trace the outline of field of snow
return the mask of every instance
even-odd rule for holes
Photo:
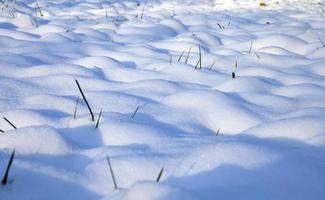
[[[260,7],[256,0],[36,0],[1,0],[0,9],[0,178],[5,173],[11,153],[15,148],[15,156],[9,172],[9,183],[0,186],[0,200],[71,200],[75,199],[90,200],[236,200],[240,199],[251,200],[319,200],[325,197],[325,0],[266,0],[267,6]],[[93,121],[77,84],[77,80],[94,114]],[[110,165],[118,186],[115,190]],[[162,176],[157,184],[158,173]],[[96,127],[101,108],[102,113]]]

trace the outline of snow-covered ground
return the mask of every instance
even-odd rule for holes
[[[144,1],[122,0],[111,1],[87,0],[12,0],[0,2],[0,131],[0,177],[4,174],[11,152],[16,148],[16,154],[9,172],[9,183],[0,187],[0,199],[9,200],[79,199],[134,200],[246,199],[250,200],[275,199],[279,200],[322,199],[325,195],[325,1],[295,0],[266,0],[267,7],[260,7],[257,0],[150,0]],[[95,115],[93,122],[75,80],[79,83]],[[108,155],[118,188],[115,190],[106,156]],[[101,109],[103,110],[97,130],[95,126]],[[76,115],[74,120],[75,105],[79,97]],[[162,172],[160,182],[156,183],[159,172]],[[4,120],[9,120],[17,129]]]

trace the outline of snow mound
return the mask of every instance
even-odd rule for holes
[[[247,102],[240,99],[231,95],[217,91],[212,92],[214,93],[203,91],[193,91],[189,92],[184,92],[169,96],[163,99],[164,104],[178,109],[186,111],[188,113],[192,113],[192,117],[198,121],[203,124],[204,127],[208,127],[212,130],[216,131],[219,129],[221,129],[223,133],[232,134],[236,134],[252,126],[257,125],[260,121],[259,116],[255,113],[246,108]],[[185,122],[181,122],[185,119],[179,119],[181,121],[177,123],[187,123]]]
[[[159,184],[148,182],[137,182],[127,190],[125,194],[121,200],[134,200],[138,199],[147,200],[176,200],[183,199],[192,200],[199,199],[194,196],[188,191],[177,187],[172,185],[163,184]]]
[[[73,149],[66,141],[64,137],[55,129],[49,126],[30,126],[28,127],[19,129],[6,132],[1,135],[0,140],[0,148],[15,149],[20,154],[41,154],[60,155],[69,153]]]
[[[209,145],[201,146],[193,151],[183,159],[181,165],[179,165],[176,171],[175,176],[189,176],[202,173],[213,170],[224,165],[233,165],[247,169],[252,169],[261,167],[266,165],[276,160],[276,155],[269,150],[262,147],[246,144],[244,143],[228,142],[218,144],[214,145]]]
[[[324,118],[308,117],[298,117],[294,118],[278,120],[259,125],[245,131],[247,134],[262,138],[285,138],[295,140],[306,141],[304,142],[311,143],[307,141],[319,136],[324,136],[325,133],[324,128],[325,130]],[[324,137],[318,138],[319,142],[324,143]]]

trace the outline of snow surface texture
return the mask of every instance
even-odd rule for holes
[[[0,174],[4,173],[11,151],[16,148],[16,156],[9,174],[9,184],[0,187],[0,199],[56,199],[154,200],[207,199],[245,199],[249,200],[274,199],[280,200],[321,199],[325,196],[325,21],[324,1],[294,0],[266,0],[267,7],[260,7],[258,2],[250,0],[134,1],[56,0],[17,0],[1,2],[0,34],[0,129],[5,132],[0,133]],[[91,121],[87,107],[75,82],[77,78],[95,114],[95,122]],[[109,156],[118,187],[115,191],[107,160]],[[103,112],[96,130],[95,125],[101,108]],[[73,116],[78,96],[79,100],[75,120]],[[160,171],[164,167],[159,183],[155,182]],[[14,128],[1,117],[7,119],[18,128]]]

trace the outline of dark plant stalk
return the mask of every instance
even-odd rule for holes
[[[232,78],[235,79],[235,72],[232,72]]]
[[[12,153],[8,162],[8,163],[4,176],[2,180],[2,184],[5,185],[7,184],[8,180],[9,173],[12,163],[14,159],[15,153],[15,148],[12,152]]]
[[[6,5],[3,0],[0,0],[0,3],[4,5],[5,7]]]
[[[82,96],[86,104],[91,115],[92,121],[95,121],[94,115],[90,106],[82,90],[78,81],[76,79],[75,81]]]
[[[99,125],[100,120],[102,113],[102,108],[101,108],[98,119],[97,118],[97,122],[95,128],[97,129]]]
[[[139,107],[138,105],[132,116],[132,119],[134,119],[135,115],[136,115],[139,109]]]
[[[199,55],[200,65],[200,69],[202,69],[202,58],[201,47],[199,43]]]
[[[112,178],[114,186],[114,189],[117,189],[118,188],[117,185],[114,173],[113,172],[113,171],[110,160],[109,156],[106,156],[107,162],[109,166],[109,168]]]
[[[252,50],[252,48],[253,42],[251,40],[250,47],[248,53],[250,54]]]
[[[214,60],[214,61],[211,65],[209,69],[209,71],[212,69],[215,64],[217,60],[218,59]]]
[[[39,12],[41,17],[43,17],[44,16],[41,10],[41,9],[37,3],[36,6],[36,13],[38,9]]]
[[[321,43],[322,43],[323,47],[325,47],[325,43],[321,40],[320,36],[318,34],[318,38]]]
[[[163,173],[164,170],[164,166],[160,171],[156,180],[157,184],[159,182]]]
[[[17,127],[5,117],[2,118],[15,129],[17,129]]]
[[[144,18],[143,17],[144,11],[144,7],[143,7],[140,19]]]
[[[183,51],[179,57],[178,60],[179,62],[183,56],[183,55],[185,51]]]
[[[105,9],[105,16],[107,22],[108,20],[108,12],[106,7]]]
[[[199,59],[195,67],[195,71],[197,69],[200,61]]]
[[[196,65],[195,70],[198,68],[199,65],[200,69],[202,69],[202,62],[201,58],[202,60],[201,51],[201,47],[199,43],[199,59]]]
[[[220,131],[220,127],[217,131],[216,136],[218,136]]]
[[[189,58],[191,51],[192,46],[191,48],[190,46],[190,48],[187,55],[185,62],[186,65]]]
[[[0,132],[4,133],[4,131],[0,129]]]
[[[79,101],[79,97],[78,95],[76,102],[74,112],[74,119],[76,119],[77,110]]]
[[[260,60],[260,56],[255,52],[256,57]]]

